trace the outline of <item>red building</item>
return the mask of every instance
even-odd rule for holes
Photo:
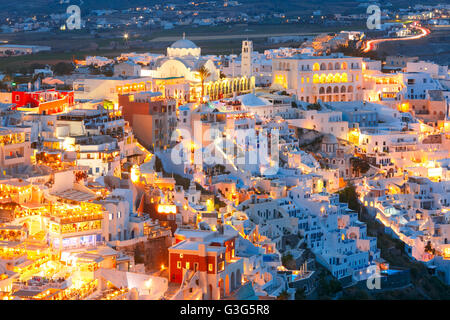
[[[74,92],[72,91],[67,92],[63,91],[58,91],[54,89],[49,90],[32,92],[22,91],[12,91],[12,102],[17,106],[15,107],[25,111],[25,108],[40,114],[50,114],[62,112],[68,107],[74,105]]]
[[[178,230],[175,234],[176,244],[169,248],[169,281],[182,284],[184,272],[188,270],[195,272],[199,271],[199,285],[202,289],[206,299],[219,299],[225,296],[229,296],[232,292],[241,286],[242,282],[242,276],[244,272],[243,260],[236,257],[235,250],[237,234],[226,234],[212,231],[196,230]]]

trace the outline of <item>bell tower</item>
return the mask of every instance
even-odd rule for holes
[[[253,73],[252,66],[252,58],[253,46],[253,42],[248,40],[244,40],[242,43],[241,65],[241,76],[251,77]]]

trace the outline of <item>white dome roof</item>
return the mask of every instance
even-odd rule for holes
[[[183,49],[194,49],[198,48],[196,44],[189,40],[185,39],[180,39],[172,44],[170,47],[176,49],[176,48]]]

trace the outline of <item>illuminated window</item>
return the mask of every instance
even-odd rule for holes
[[[305,80],[303,76],[301,79],[301,83],[303,84]]]
[[[340,83],[341,82],[341,78],[340,74],[335,74],[334,78],[334,82],[336,83]]]
[[[231,256],[234,257],[235,255],[235,249],[232,249]]]
[[[313,83],[316,84],[320,82],[319,77],[318,73],[317,75],[316,73],[313,77]]]
[[[333,74],[328,74],[327,79],[326,77],[326,82],[328,83],[332,83],[334,79],[334,78]]]
[[[177,264],[177,268],[180,269],[181,269],[181,261],[178,261]]]
[[[320,77],[320,83],[325,83],[326,81],[326,75],[324,74],[323,73]]]
[[[213,264],[209,264],[208,267],[208,271],[212,272],[213,270]]]
[[[188,262],[186,262],[186,269],[190,269],[190,263]]]
[[[313,71],[319,71],[320,69],[320,65],[317,63],[316,62],[313,66]]]
[[[348,82],[348,77],[347,73],[343,73],[341,78],[341,82]]]
[[[178,255],[181,257],[179,258],[183,258],[183,254]]]

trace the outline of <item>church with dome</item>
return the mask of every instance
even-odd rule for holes
[[[201,95],[201,78],[198,70],[203,66],[209,71],[209,77],[204,79],[205,95],[214,100],[224,97],[231,97],[235,93],[249,93],[255,86],[254,78],[250,77],[234,78],[221,78],[221,71],[214,61],[211,57],[201,55],[201,48],[183,35],[182,39],[178,40],[168,47],[166,56],[158,58],[151,69],[143,69],[141,76],[149,76],[153,78],[153,91],[162,91],[165,96],[170,96],[178,99],[182,97],[183,102],[195,100]]]

